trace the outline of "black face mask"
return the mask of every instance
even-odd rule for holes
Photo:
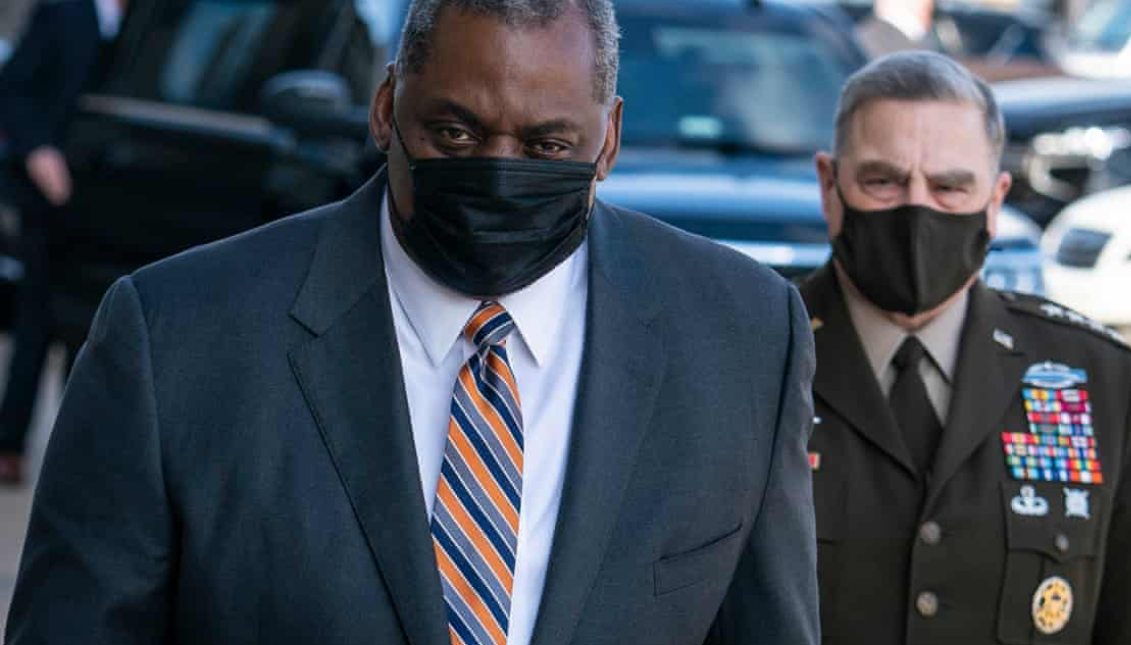
[[[414,215],[407,221],[397,217],[402,245],[417,264],[434,279],[460,293],[479,298],[492,298],[511,293],[530,285],[567,259],[584,241],[589,221],[591,187],[597,172],[596,163],[488,158],[447,158],[416,160],[411,156],[394,119],[393,126],[409,164],[413,185]]]
[[[833,242],[833,254],[858,289],[874,304],[883,310],[913,315],[934,309],[959,291],[981,267],[989,250],[990,240],[987,211],[965,214],[941,212],[926,206],[908,204],[885,210],[861,211],[848,205],[838,187],[837,191],[844,209],[842,230]]]

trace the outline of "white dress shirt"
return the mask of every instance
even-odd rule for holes
[[[561,499],[584,341],[588,256],[586,242],[562,264],[528,287],[498,299],[512,317],[517,328],[508,338],[507,347],[521,402],[524,431],[524,466],[517,554],[507,645],[529,645],[538,612]],[[463,328],[481,302],[457,293],[431,279],[404,251],[391,228],[387,193],[381,211],[381,242],[424,498],[430,518],[445,450],[452,395],[458,372],[476,348],[462,334]]]

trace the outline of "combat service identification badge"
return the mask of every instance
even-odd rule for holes
[[[1073,608],[1073,592],[1070,584],[1063,578],[1056,576],[1045,579],[1039,586],[1034,595],[1032,603],[1032,616],[1035,627],[1043,634],[1049,635],[1061,632],[1070,620]]]
[[[1045,362],[1030,366],[1022,380],[1026,386],[1022,390],[1029,432],[1003,432],[1002,439],[1007,467],[1013,479],[1027,481],[1043,481],[1085,484],[1102,484],[1103,477],[1092,420],[1092,409],[1088,391],[1082,386],[1088,382],[1087,372],[1060,364]]]

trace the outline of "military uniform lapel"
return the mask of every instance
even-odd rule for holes
[[[1027,363],[1025,354],[1015,343],[1010,327],[1010,317],[996,292],[977,282],[970,292],[970,305],[961,338],[961,345],[953,385],[953,395],[947,423],[938,450],[928,496],[933,499],[962,465],[988,437],[1004,430],[1002,418],[1018,391]]]
[[[814,382],[814,393],[818,400],[834,410],[848,422],[856,431],[898,463],[913,477],[917,476],[909,451],[876,379],[849,315],[832,266],[826,265],[807,281],[801,289],[812,318],[818,367]]]

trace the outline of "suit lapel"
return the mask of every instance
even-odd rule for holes
[[[975,450],[992,434],[1003,431],[1002,419],[1018,390],[1027,365],[1026,354],[1004,338],[1016,338],[1010,329],[1008,312],[996,294],[978,282],[970,291],[970,306],[961,339],[961,348],[954,380],[954,392],[946,426],[938,451],[928,497],[933,499]]]
[[[845,419],[856,431],[904,468],[911,477],[919,477],[909,452],[867,358],[848,312],[832,264],[822,268],[803,285],[802,292],[814,322],[814,333],[818,369],[815,376],[813,388],[816,396]]]
[[[291,314],[317,337],[290,352],[291,364],[390,593],[409,642],[413,645],[448,645],[447,620],[426,515],[380,247],[378,212],[384,191],[382,174],[337,208],[339,212],[328,214],[308,276]]]
[[[617,213],[597,203],[589,233],[589,286],[584,353],[562,500],[539,613],[532,641],[533,645],[563,645],[570,642],[618,517],[637,452],[650,422],[665,365],[664,351],[650,323],[656,312],[656,299],[650,297],[644,280],[647,270],[639,261],[621,227]]]

